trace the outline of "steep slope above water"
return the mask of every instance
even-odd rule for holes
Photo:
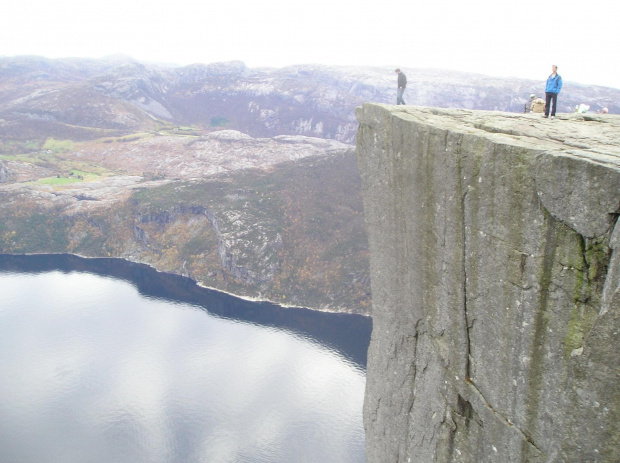
[[[136,140],[107,139],[85,143],[50,142],[48,151],[0,157],[0,185],[0,253],[70,253],[94,257],[119,257],[152,265],[155,269],[188,276],[207,286],[241,295],[326,310],[368,313],[369,291],[367,243],[363,222],[360,180],[353,148],[335,141],[291,136],[257,140],[235,131],[220,131],[200,137],[145,136]]]

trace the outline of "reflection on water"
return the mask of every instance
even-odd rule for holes
[[[101,266],[89,273],[69,272],[68,267],[57,270],[43,257],[29,257],[29,274],[6,269],[27,270],[13,257],[0,255],[0,462],[364,462],[362,411],[365,355],[370,331],[369,319],[349,317],[351,328],[345,329],[347,316],[278,308],[267,304],[258,305],[201,289],[182,278],[169,278],[145,268],[122,263],[115,273],[135,273],[121,280],[104,275],[115,274]],[[343,324],[342,337],[338,339],[338,326]],[[94,264],[80,259],[80,265]],[[104,260],[113,268],[116,262]]]

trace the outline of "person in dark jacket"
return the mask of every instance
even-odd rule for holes
[[[562,80],[561,76],[557,72],[557,66],[552,64],[552,71],[551,75],[547,79],[545,91],[546,95],[545,118],[549,117],[549,113],[551,109],[551,119],[555,117],[557,104],[557,97],[562,87]],[[553,107],[554,108],[550,109],[552,103]]]
[[[403,99],[403,95],[406,87],[407,81],[406,76],[400,69],[396,69],[395,71],[398,76],[398,82],[397,101],[397,105],[404,105],[406,104]]]

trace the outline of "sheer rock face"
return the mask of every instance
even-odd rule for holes
[[[620,461],[620,226],[616,226],[620,205],[620,117],[565,115],[552,120],[530,115],[367,104],[357,109],[359,125],[357,145],[370,247],[374,329],[369,353],[364,414],[368,462],[509,462]]]

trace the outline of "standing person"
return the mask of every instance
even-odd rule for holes
[[[549,114],[551,103],[554,105],[551,111],[551,116],[552,120],[555,117],[557,104],[557,97],[562,87],[562,80],[561,76],[557,72],[557,66],[552,64],[552,74],[548,77],[545,90],[546,94],[545,118],[549,117]]]
[[[395,72],[398,76],[398,82],[397,101],[397,105],[404,105],[406,104],[403,99],[403,95],[406,87],[407,81],[406,76],[400,69],[396,69]]]

